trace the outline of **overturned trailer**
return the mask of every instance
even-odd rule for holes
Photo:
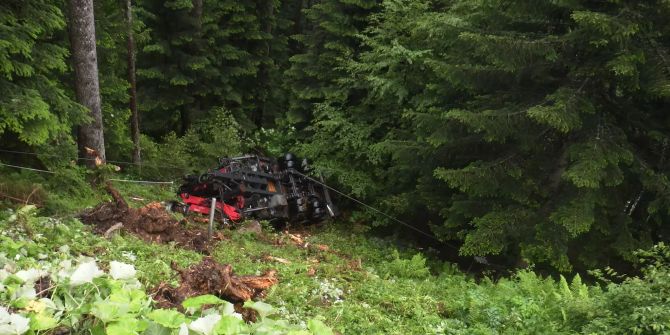
[[[218,168],[203,174],[186,176],[178,192],[183,202],[171,204],[171,209],[185,214],[195,212],[210,216],[210,221],[217,220],[225,222],[231,221],[237,222],[245,218],[251,218],[263,220],[278,220],[295,223],[314,223],[338,215],[327,188],[320,177],[309,176],[310,170],[306,160],[301,161],[294,155],[289,153],[278,159],[253,155],[220,159]]]

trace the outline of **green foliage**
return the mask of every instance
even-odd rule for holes
[[[474,256],[503,255],[509,265],[524,262],[547,264],[560,271],[631,260],[631,250],[650,246],[668,233],[662,222],[667,219],[666,136],[659,133],[662,107],[668,104],[664,88],[668,82],[666,52],[659,44],[670,28],[661,17],[670,9],[665,2],[592,4],[587,2],[455,1],[382,1],[380,11],[368,16],[369,27],[358,36],[363,46],[334,62],[332,75],[336,78],[322,79],[321,83],[336,82],[339,94],[320,96],[309,130],[314,134],[299,149],[317,160],[317,168],[351,192],[418,226],[425,222],[439,238],[462,241],[461,254]]]
[[[143,164],[138,167],[134,167],[133,171],[139,175],[158,180],[169,180],[190,173],[201,173],[207,169],[215,167],[220,157],[240,155],[245,147],[241,128],[230,112],[222,109],[216,109],[211,114],[209,118],[198,121],[183,136],[178,137],[175,133],[171,133],[164,137],[162,143],[156,143],[144,137],[141,142],[143,150]]]
[[[303,123],[312,119],[314,103],[320,103],[327,99],[333,99],[339,102],[346,97],[347,92],[350,88],[345,85],[339,85],[337,81],[346,75],[341,66],[343,61],[354,56],[359,52],[358,47],[360,42],[358,34],[366,27],[369,13],[376,7],[378,1],[374,0],[345,1],[339,0],[327,0],[313,3],[310,7],[303,10],[306,27],[301,33],[292,37],[301,45],[301,51],[290,57],[291,67],[284,73],[290,80],[289,89],[290,95],[289,108],[286,118],[293,123]]]
[[[670,285],[668,278],[670,271],[670,248],[666,245],[661,243],[646,251],[639,251],[635,254],[641,258],[641,262],[645,265],[643,272],[644,276],[640,278],[626,278],[624,282],[620,284],[609,283],[602,299],[594,306],[600,311],[597,318],[591,322],[584,328],[586,333],[595,333],[606,332],[610,334],[666,334],[670,328],[670,314],[666,308],[660,307],[667,303],[668,299],[664,292],[668,292]]]
[[[152,308],[150,300],[139,283],[151,287],[174,278],[169,262],[173,260],[183,267],[198,261],[200,255],[170,246],[150,244],[122,235],[109,240],[93,235],[77,221],[65,221],[35,216],[35,207],[25,207],[13,212],[0,212],[0,284],[0,303],[13,306],[11,312],[30,320],[29,327],[34,330],[67,327],[76,332],[104,330],[111,333],[177,333],[184,325],[196,332],[212,328],[212,334],[262,334],[273,331],[285,334],[333,334],[326,324],[331,324],[341,333],[430,334],[662,334],[666,331],[670,316],[667,311],[670,250],[664,243],[636,254],[642,267],[640,277],[619,277],[615,283],[596,273],[604,284],[586,284],[579,275],[553,280],[527,270],[519,271],[508,278],[475,280],[453,270],[435,276],[428,272],[425,257],[412,250],[397,251],[386,242],[343,231],[344,227],[310,230],[306,237],[308,243],[329,245],[329,252],[318,252],[288,243],[276,245],[276,241],[288,238],[282,233],[269,232],[257,237],[241,236],[236,232],[225,232],[230,238],[213,246],[212,256],[220,262],[230,262],[238,273],[252,273],[270,266],[279,272],[281,280],[267,295],[267,302],[247,302],[244,306],[260,312],[261,322],[246,324],[236,317],[232,305],[213,296],[192,297],[184,302],[185,312]],[[91,260],[75,256],[94,251],[101,267],[92,269],[90,280],[72,287],[75,269]],[[31,282],[41,271],[52,273],[53,293],[47,298],[34,299]],[[105,265],[115,260],[131,263],[137,268],[137,278],[115,279]],[[288,263],[262,264],[260,260],[267,254],[287,259]],[[361,267],[352,266],[353,257],[360,259]],[[310,276],[306,270],[311,267],[316,268],[316,276]],[[302,327],[290,326],[303,320],[309,320]]]
[[[381,265],[380,274],[385,277],[392,277],[412,279],[426,279],[430,274],[429,270],[426,266],[426,259],[420,254],[416,254],[410,259],[401,259],[397,251],[394,254],[395,259],[390,262],[386,262]]]
[[[255,81],[263,64],[273,64],[272,58],[261,47],[272,40],[273,36],[263,31],[264,20],[273,20],[262,15],[258,6],[270,6],[273,12],[278,3],[274,1],[265,2],[213,1],[205,0],[199,12],[191,1],[174,2],[164,5],[162,1],[141,2],[140,20],[153,29],[149,33],[150,39],[141,49],[138,55],[138,86],[142,101],[141,108],[146,116],[144,126],[150,134],[159,137],[174,129],[184,135],[196,120],[207,117],[207,113],[214,108],[223,107],[233,112],[236,118],[249,127],[250,113],[256,106],[252,105],[255,99],[270,93],[261,91]],[[277,23],[270,22],[270,28]]]
[[[67,71],[66,59],[68,55],[67,47],[58,38],[65,27],[65,18],[58,4],[48,1],[16,1],[12,0],[3,2],[0,6],[0,68],[0,89],[3,93],[0,103],[0,135],[7,134],[20,142],[31,145],[41,145],[55,139],[65,139],[69,137],[70,127],[84,118],[84,112],[70,97],[66,88],[61,82],[59,76]]]
[[[358,0],[286,1],[145,0],[133,2],[134,35],[137,42],[139,103],[142,122],[142,165],[118,163],[129,176],[152,180],[174,180],[180,175],[200,172],[215,165],[218,157],[252,151],[277,155],[289,149],[310,159],[328,181],[378,208],[458,246],[461,256],[494,256],[506,266],[529,263],[563,272],[634,261],[632,250],[649,247],[670,233],[666,223],[670,209],[665,110],[670,94],[667,42],[669,6],[665,1],[637,2],[529,1]],[[77,151],[72,139],[85,114],[72,98],[63,2],[10,0],[0,6],[0,135],[4,148],[31,152],[27,156],[2,152],[2,160],[51,170],[54,177],[2,174],[6,202],[19,202],[33,190],[49,213],[65,213],[105,196],[87,187],[89,175],[74,166]],[[129,128],[125,5],[115,0],[95,1],[98,62],[108,159],[129,162],[132,147]],[[349,219],[404,237],[407,231],[370,211],[354,212]],[[156,188],[167,198],[171,190]],[[134,188],[133,194],[151,193]]]
[[[216,305],[221,304],[226,302],[213,295],[203,295],[195,297],[189,298],[183,301],[182,304],[183,307],[188,309],[189,308],[198,309],[205,305]]]
[[[127,160],[131,156],[132,144],[130,133],[129,86],[127,68],[127,24],[125,16],[125,3],[115,0],[95,1],[95,11],[97,51],[103,119],[106,148],[106,155],[108,160]],[[135,27],[135,34],[142,42],[142,34],[141,27]]]
[[[175,329],[179,328],[180,325],[186,321],[186,317],[181,313],[177,311],[173,310],[161,309],[156,309],[147,314],[147,317],[151,320],[166,328]]]
[[[129,264],[122,264],[126,272],[121,273],[114,269],[114,261],[110,262],[109,271],[101,271],[95,259],[81,256],[82,249],[71,249],[61,243],[60,238],[76,239],[78,248],[101,248],[102,240],[86,231],[76,222],[68,223],[49,218],[35,217],[35,206],[26,206],[7,216],[1,216],[0,225],[3,233],[0,237],[0,331],[18,335],[56,329],[65,329],[76,334],[103,332],[107,334],[164,334],[190,332],[209,335],[224,334],[332,334],[331,330],[318,320],[309,321],[309,330],[290,324],[286,321],[266,317],[273,308],[261,302],[247,302],[246,306],[258,310],[261,315],[261,321],[251,324],[245,323],[230,303],[209,295],[193,297],[183,302],[188,314],[172,310],[152,309],[152,302],[135,275],[134,267]],[[101,249],[114,253],[124,249],[123,243],[116,241]],[[35,288],[45,289],[35,283],[42,277],[48,278],[50,287],[37,293]],[[142,274],[142,263],[148,263],[152,260],[138,255],[131,262],[137,262]],[[156,273],[144,273],[157,279]],[[153,246],[138,242],[146,248]],[[168,277],[164,273],[157,278]],[[49,297],[38,297],[41,293]]]

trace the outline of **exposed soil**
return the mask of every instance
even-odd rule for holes
[[[40,278],[35,282],[34,286],[35,290],[37,293],[37,297],[42,298],[46,298],[51,297],[54,288],[51,281],[49,277],[45,276]]]
[[[131,208],[115,188],[107,183],[106,190],[113,197],[113,201],[102,203],[95,207],[80,214],[82,222],[93,226],[96,233],[107,236],[118,228],[131,233],[146,241],[158,243],[174,242],[181,247],[208,254],[207,230],[199,228],[188,228],[173,218],[159,202],[152,202],[141,208]],[[220,238],[217,234],[214,239]]]
[[[233,273],[232,266],[228,264],[222,265],[210,257],[205,257],[201,262],[184,269],[180,269],[173,263],[172,268],[180,274],[180,284],[177,288],[163,282],[155,288],[153,298],[159,308],[182,308],[181,303],[186,299],[190,297],[207,294],[213,294],[236,305],[236,310],[241,313],[248,320],[254,320],[254,314],[241,307],[243,302],[263,297],[266,289],[274,285],[278,282],[276,270],[269,270],[259,276],[238,276]]]

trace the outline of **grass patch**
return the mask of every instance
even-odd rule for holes
[[[266,229],[261,234],[224,231],[225,239],[211,246],[211,254],[218,262],[231,264],[237,274],[259,274],[270,267],[278,271],[280,282],[268,291],[265,301],[278,308],[281,319],[298,324],[317,317],[343,334],[663,334],[670,330],[670,311],[664,307],[670,299],[669,248],[662,245],[641,256],[651,260],[640,278],[629,278],[618,284],[605,280],[599,285],[586,286],[578,276],[556,280],[538,275],[529,270],[495,281],[485,279],[477,281],[458,271],[453,265],[428,261],[421,253],[411,249],[398,250],[393,243],[352,232],[347,225],[328,224],[305,228],[301,231],[303,243],[298,244],[287,234]],[[150,244],[124,233],[108,239],[92,234],[89,228],[67,215],[60,219],[13,211],[0,211],[0,252],[18,257],[18,263],[65,252],[73,256],[84,255],[94,256],[103,261],[119,260],[135,264],[138,270],[138,279],[149,288],[165,280],[176,285],[177,276],[170,266],[173,261],[182,268],[201,260],[203,255],[171,245]],[[130,204],[140,206],[149,201],[171,199],[175,193],[168,187],[140,187],[136,185],[119,183],[118,188],[125,198],[142,198]],[[108,198],[101,191],[94,191],[95,196],[66,208],[80,208],[95,200]],[[6,220],[13,215],[19,215],[16,220]],[[19,235],[13,232],[19,228],[24,232]]]

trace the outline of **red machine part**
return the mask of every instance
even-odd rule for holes
[[[186,193],[181,193],[180,195],[185,204],[189,205],[188,210],[190,211],[197,212],[206,215],[210,214],[210,199],[191,195]],[[233,221],[237,221],[241,219],[242,215],[237,211],[236,207],[227,204],[223,202],[217,202],[216,208],[224,213],[229,219]],[[237,206],[242,209],[244,205],[244,198],[241,196],[237,196]]]

